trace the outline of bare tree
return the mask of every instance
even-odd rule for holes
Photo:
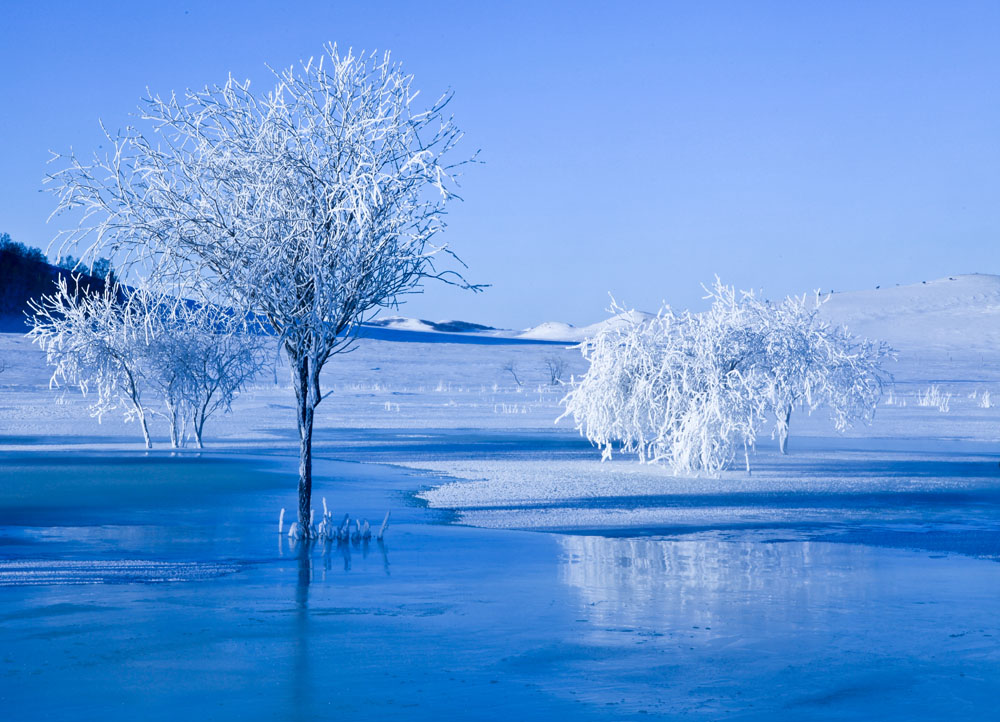
[[[353,344],[359,325],[431,277],[474,290],[456,271],[439,271],[434,262],[451,251],[431,242],[444,228],[445,206],[455,195],[456,164],[447,161],[462,135],[446,113],[450,92],[421,110],[416,108],[412,79],[388,55],[341,53],[329,44],[320,60],[275,73],[276,85],[266,94],[253,94],[248,83],[235,80],[178,96],[146,98],[138,113],[158,140],[131,127],[107,139],[112,150],[85,163],[72,155],[59,157],[65,166],[50,177],[60,201],[56,210],[79,212],[78,226],[62,235],[62,247],[85,247],[92,257],[101,250],[127,272],[144,272],[157,283],[250,314],[272,327],[288,355],[296,397],[300,450],[297,521],[308,535],[312,484],[312,439],[315,408],[321,402],[320,373],[329,358]]]
[[[501,368],[501,370],[510,373],[516,383],[519,387],[523,385],[518,375],[517,370],[516,363],[512,360],[508,360]]]
[[[557,356],[550,356],[545,359],[545,365],[549,373],[550,381],[550,385],[555,385],[561,382],[565,374],[566,366],[566,362],[564,358]]]

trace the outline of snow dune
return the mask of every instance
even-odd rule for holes
[[[847,326],[857,335],[886,341],[896,348],[910,350],[982,350],[1000,348],[1000,276],[988,274],[950,275],[933,281],[859,291],[837,292],[830,295],[823,307],[823,316],[830,322]],[[579,342],[591,337],[609,325],[621,323],[626,317],[636,318],[649,317],[651,313],[632,311],[581,328],[558,322],[545,322],[515,335],[520,338]]]
[[[517,338],[571,342],[578,343],[594,336],[606,328],[616,326],[630,320],[642,320],[650,317],[654,314],[632,310],[584,327],[575,327],[569,324],[558,322],[546,322],[530,328],[517,334]]]
[[[916,284],[832,294],[823,309],[824,316],[832,322],[844,324],[858,335],[885,340],[899,349],[916,350],[963,351],[997,349],[1000,345],[1000,276],[987,274],[968,274],[951,276]]]

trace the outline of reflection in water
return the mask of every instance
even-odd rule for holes
[[[291,697],[289,706],[293,712],[291,718],[297,720],[313,719],[314,715],[311,702],[310,667],[310,612],[309,608],[310,586],[315,582],[321,583],[326,580],[327,571],[331,571],[333,557],[339,555],[343,562],[343,571],[351,571],[352,564],[352,543],[344,541],[300,541],[289,538],[287,542],[289,552],[296,557],[297,570],[294,601],[294,619],[292,633],[292,678],[289,686]],[[381,555],[383,572],[387,577],[389,573],[388,550],[383,541],[378,539],[377,545]],[[370,545],[367,540],[353,545],[361,551],[362,559],[367,559]],[[317,551],[321,559],[321,579],[316,579],[314,567]],[[283,546],[280,551],[284,554]]]
[[[790,615],[816,615],[835,605],[846,580],[870,564],[870,552],[862,547],[804,542],[774,543],[720,541],[716,539],[677,540],[608,538],[596,536],[566,536],[559,539],[565,556],[561,569],[561,581],[575,589],[590,621],[604,626],[669,629],[679,626],[709,628],[718,631],[748,625],[787,625]]]
[[[326,540],[317,544],[321,549],[323,572],[321,579],[326,580],[326,572],[332,570],[334,556],[339,556],[342,561],[343,571],[348,572],[352,570],[352,546],[354,551],[360,550],[362,560],[368,560],[371,545],[368,540],[356,543],[350,543],[343,541]],[[381,556],[383,569],[386,576],[390,576],[387,548],[381,539],[376,542]]]
[[[297,580],[295,592],[295,606],[293,640],[294,650],[292,670],[292,683],[290,687],[292,695],[291,707],[294,711],[294,719],[303,720],[310,718],[309,701],[309,586],[312,580],[312,566],[311,543],[307,541],[292,545],[297,546]]]
[[[383,540],[378,538],[377,544],[382,556],[383,564],[383,569],[386,576],[390,576],[390,566],[388,558],[388,551]]]
[[[303,542],[294,539],[279,536],[279,556],[285,556],[286,546],[289,553],[299,559],[301,566],[303,553],[310,561],[310,569],[312,568],[314,552],[318,549],[320,554],[322,567],[321,580],[325,581],[327,572],[332,570],[334,557],[340,557],[338,564],[342,564],[343,571],[348,572],[352,570],[353,552],[360,551],[362,560],[367,560],[371,549],[371,542],[367,541],[351,542],[330,540]],[[388,548],[383,540],[376,540],[376,544],[380,554],[384,575],[390,576],[390,565],[388,557]],[[315,579],[311,576],[309,582]]]

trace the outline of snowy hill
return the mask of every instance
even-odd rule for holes
[[[886,341],[897,349],[954,350],[1000,350],[1000,275],[969,274],[951,276],[922,283],[832,294],[822,308],[822,316],[830,322],[845,325],[856,335]],[[519,338],[569,341],[578,342],[594,335],[608,325],[622,322],[624,314],[584,327],[574,327],[565,323],[547,322],[517,334]],[[643,317],[651,315],[633,310],[632,315]]]
[[[464,321],[446,320],[436,322],[420,319],[415,319],[397,316],[375,319],[368,325],[376,327],[400,330],[446,333],[482,333],[498,330],[493,327]]]
[[[558,322],[546,322],[530,328],[517,334],[517,338],[557,341],[579,342],[592,337],[605,328],[619,324],[628,319],[643,319],[653,316],[651,314],[639,311],[630,311],[584,327],[575,327],[569,324]]]
[[[581,335],[584,329],[574,327],[570,324],[559,322],[545,322],[527,329],[517,334],[518,337],[528,339],[570,341],[575,341],[582,340]]]
[[[900,350],[917,349],[947,351],[1000,349],[1000,275],[968,274],[951,276],[922,283],[832,294],[823,306],[821,315],[830,322],[847,326],[859,336],[883,340]],[[420,340],[467,343],[577,343],[595,335],[603,328],[622,322],[627,317],[649,318],[649,313],[632,311],[587,326],[577,327],[564,322],[548,321],[521,331],[506,330],[462,321],[446,321],[436,322],[398,317],[382,319],[374,323],[369,336],[391,340]]]
[[[823,306],[823,316],[829,321],[848,326],[852,332],[862,336],[884,340],[901,349],[921,348],[942,350],[993,349],[1000,348],[1000,275],[968,274],[951,276],[923,283],[833,294]]]

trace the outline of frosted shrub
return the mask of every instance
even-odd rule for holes
[[[77,387],[85,396],[93,390],[94,398],[90,406],[91,415],[99,419],[109,412],[122,410],[126,421],[139,420],[147,449],[152,447],[148,426],[152,412],[148,403],[148,387],[143,372],[154,339],[144,320],[145,310],[136,295],[127,300],[119,297],[120,289],[110,284],[97,294],[75,285],[71,288],[66,278],[59,277],[55,292],[31,303],[33,326],[28,336],[45,352],[47,363],[54,368],[49,387]]]
[[[983,392],[980,398],[979,405],[981,408],[988,409],[992,407],[991,395],[988,390]]]
[[[591,367],[563,400],[567,416],[572,416],[581,433],[603,449],[603,458],[610,458],[615,442],[623,452],[637,454],[641,462],[666,463],[677,472],[704,470],[712,474],[728,466],[740,446],[751,446],[764,420],[763,400],[749,391],[755,384],[756,370],[741,363],[753,341],[737,318],[743,313],[734,297],[719,300],[706,314],[676,313],[666,306],[652,319],[645,320],[636,314],[622,314],[621,324],[610,325],[580,348]],[[610,310],[618,315],[624,310],[616,305]]]
[[[784,452],[792,409],[814,410],[822,405],[829,408],[835,428],[842,430],[859,420],[870,421],[890,376],[880,367],[891,351],[883,344],[857,340],[844,329],[832,327],[818,319],[818,302],[809,305],[805,298],[789,298],[777,305],[762,301],[751,292],[739,292],[718,282],[708,292],[713,305],[703,313],[676,313],[666,306],[650,320],[614,305],[611,309],[623,322],[609,325],[580,348],[590,367],[583,379],[576,381],[562,402],[580,433],[603,449],[603,458],[609,459],[616,443],[623,452],[637,454],[641,462],[666,463],[677,473],[703,471],[715,474],[730,465],[741,449],[749,469],[749,450],[770,420]]]

